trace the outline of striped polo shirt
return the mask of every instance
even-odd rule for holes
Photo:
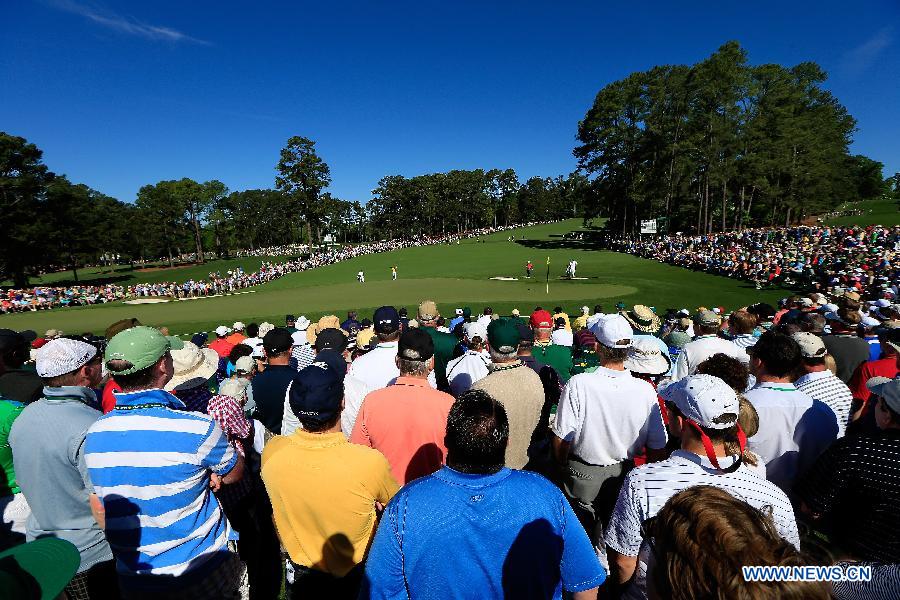
[[[210,472],[224,475],[231,471],[239,458],[215,421],[206,414],[184,411],[184,405],[174,396],[162,390],[155,389],[129,393],[116,393],[116,408],[93,423],[87,434],[85,456],[91,480],[106,509],[106,535],[115,556],[123,585],[146,587],[151,584],[147,576],[159,575],[158,584],[182,585],[181,576],[200,576],[217,565],[228,555],[227,543],[231,534],[230,526],[217,500],[209,489]]]
[[[667,460],[643,465],[631,471],[622,485],[605,538],[606,544],[620,554],[639,557],[635,580],[625,597],[634,598],[645,598],[646,564],[649,555],[642,534],[642,524],[648,519],[655,516],[669,499],[682,490],[701,485],[709,485],[723,490],[756,508],[771,514],[777,532],[796,548],[800,547],[798,528],[792,506],[786,494],[774,484],[760,477],[744,464],[732,472],[722,472],[714,468],[707,458],[682,450],[676,450]],[[720,459],[720,465],[727,469],[734,460]]]
[[[807,373],[795,381],[795,386],[810,397],[827,405],[836,414],[838,430],[837,438],[843,437],[848,423],[853,397],[848,386],[828,369],[823,371]]]

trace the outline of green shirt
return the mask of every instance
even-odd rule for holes
[[[537,361],[552,367],[558,372],[563,383],[569,380],[572,367],[572,353],[570,349],[564,346],[552,344],[544,345],[540,345],[536,342],[532,349],[532,354]]]
[[[450,389],[446,374],[447,364],[452,359],[455,348],[458,342],[457,338],[451,334],[442,332],[432,327],[423,327],[422,329],[430,335],[433,341],[435,349],[435,373],[438,389],[449,393]]]
[[[14,468],[12,452],[8,439],[14,421],[24,409],[24,404],[11,400],[0,398],[0,467],[3,471],[4,476],[0,481],[0,497],[6,497],[20,492],[16,479]]]
[[[583,351],[579,357],[573,359],[573,363],[570,372],[572,376],[582,373],[596,371],[599,364],[599,360],[596,354],[592,351]]]

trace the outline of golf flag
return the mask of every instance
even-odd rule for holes
[[[548,255],[547,259],[547,263],[546,282],[546,293],[549,294],[549,287],[550,265],[550,258]]]

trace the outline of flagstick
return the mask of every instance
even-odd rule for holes
[[[549,286],[550,264],[550,258],[548,255],[547,259],[547,263],[546,284],[546,294],[549,294]]]

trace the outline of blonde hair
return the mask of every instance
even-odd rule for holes
[[[748,439],[757,433],[759,429],[759,416],[754,406],[742,395],[738,393],[739,409],[738,423]],[[758,457],[753,453],[745,449],[742,454],[739,445],[736,441],[726,440],[724,445],[727,455],[734,455],[741,454],[742,462],[755,467],[758,463]]]
[[[711,486],[695,486],[682,491],[670,498],[650,524],[647,534],[652,540],[653,566],[647,573],[648,587],[652,586],[660,597],[675,600],[777,600],[813,600],[830,598],[828,587],[820,582],[749,582],[744,579],[741,567],[747,565],[770,566],[804,566],[806,562],[796,549],[778,534],[770,515],[753,507],[722,490]]]

